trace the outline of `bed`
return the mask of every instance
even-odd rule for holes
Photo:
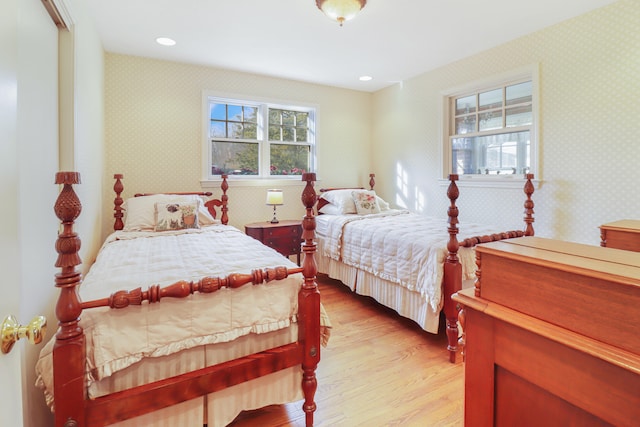
[[[304,258],[301,267],[228,224],[228,182],[223,176],[220,199],[202,200],[211,193],[141,194],[123,201],[122,175],[115,175],[114,231],[105,242],[84,280],[78,271],[80,240],[74,231],[74,222],[82,208],[73,188],[81,179],[76,172],[59,172],[55,181],[63,186],[54,208],[62,224],[56,244],[59,272],[54,282],[61,292],[55,309],[59,327],[55,337],[43,348],[36,366],[38,387],[42,388],[55,416],[55,427],[119,425],[124,426],[227,425],[242,411],[301,399],[307,426],[313,426],[317,383],[315,371],[320,358],[320,345],[326,344],[330,324],[321,306],[316,281],[314,229],[315,174],[303,174],[305,185],[301,198],[306,208],[302,234]],[[193,223],[188,219],[192,213],[197,217]]]
[[[495,228],[476,224],[467,224],[459,230],[457,199],[460,193],[457,185],[458,175],[450,175],[447,196],[450,200],[448,219],[427,217],[404,210],[393,209],[374,192],[375,174],[370,174],[369,190],[361,188],[339,188],[321,189],[317,205],[318,271],[341,281],[358,294],[369,296],[419,324],[427,332],[438,333],[441,311],[446,319],[449,358],[452,363],[456,360],[458,334],[457,309],[450,297],[464,286],[472,286],[476,271],[474,246],[479,243],[533,235],[533,174],[525,175],[524,191],[526,195],[524,223],[524,230],[500,231]]]

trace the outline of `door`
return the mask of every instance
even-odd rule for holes
[[[53,313],[56,291],[54,287],[55,242],[58,225],[52,210],[58,189],[53,183],[58,166],[58,74],[57,57],[58,31],[40,0],[3,0],[0,16],[0,224],[0,322],[11,313],[22,326],[38,315],[45,315],[49,320],[48,336],[52,335],[57,327]],[[39,426],[45,427],[50,424],[50,415],[41,392],[34,387],[34,364],[42,345],[34,346],[22,340],[16,343],[9,354],[0,354],[0,427]]]

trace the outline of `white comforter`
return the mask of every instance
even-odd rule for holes
[[[104,308],[85,310],[82,314],[80,323],[85,332],[87,352],[87,382],[96,381],[135,363],[143,358],[167,355],[198,345],[225,342],[250,333],[263,333],[286,327],[296,320],[298,292],[303,280],[302,275],[298,273],[284,280],[256,286],[248,284],[238,289],[222,289],[210,294],[196,294],[183,299],[163,298],[159,303],[134,306],[119,310]],[[202,229],[177,232],[115,232],[106,241],[80,288],[81,300],[87,301],[106,297],[118,290],[146,289],[153,284],[166,285],[182,280],[198,280],[206,276],[223,276],[233,272],[248,273],[253,269],[283,265],[294,269],[297,265],[233,227],[215,224]],[[38,386],[52,392],[52,339],[43,349],[36,367]]]
[[[444,261],[447,255],[446,245],[449,238],[446,219],[428,217],[403,210],[388,210],[378,214],[364,215],[320,215],[317,220],[325,223],[317,228],[324,233],[318,237],[324,239],[322,255],[373,274],[381,278],[401,285],[422,295],[437,313],[443,305],[442,282],[444,271]],[[475,278],[475,257],[473,248],[460,248],[458,254],[463,270],[463,280]],[[498,232],[497,228],[470,224],[459,225],[459,239]]]

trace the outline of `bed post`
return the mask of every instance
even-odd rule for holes
[[[524,191],[527,197],[527,198],[524,204],[525,212],[524,222],[526,223],[525,236],[534,236],[534,231],[533,224],[534,220],[533,216],[534,212],[534,203],[531,197],[534,191],[534,186],[531,179],[534,179],[534,174],[525,174],[526,182],[524,187]]]
[[[317,199],[316,193],[314,189],[315,173],[304,173],[301,179],[307,183],[300,198],[306,209],[306,214],[303,219],[302,249],[304,256],[302,266],[303,270],[304,282],[299,294],[298,302],[299,308],[299,341],[303,347],[302,366],[303,372],[302,387],[305,398],[303,408],[306,415],[306,427],[313,427],[313,419],[316,408],[314,398],[317,387],[317,381],[315,371],[320,359],[320,295],[316,281],[317,267],[315,256],[316,249],[315,236],[316,223],[313,210]]]
[[[76,172],[58,172],[54,183],[64,185],[53,208],[62,225],[55,245],[58,256],[55,266],[62,269],[56,274],[55,285],[60,291],[55,310],[59,326],[53,351],[55,411],[55,427],[74,427],[87,425],[84,416],[84,383],[85,349],[83,330],[78,324],[82,310],[81,302],[77,293],[77,288],[81,281],[81,274],[75,269],[81,262],[78,252],[82,243],[73,229],[75,220],[81,212],[81,204],[71,185],[80,183],[80,175]]]
[[[455,181],[459,180],[457,174],[451,174],[449,177],[450,183],[447,191],[447,195],[450,201],[450,205],[448,209],[448,226],[449,240],[447,244],[447,248],[448,254],[444,266],[443,290],[444,294],[444,306],[443,310],[446,318],[446,332],[448,340],[448,344],[449,358],[451,363],[455,363],[456,357],[458,337],[458,328],[457,323],[458,313],[455,302],[451,298],[452,295],[462,289],[462,269],[457,254],[459,247],[459,243],[457,238],[458,230],[458,209],[455,203],[459,195],[459,191]]]
[[[222,194],[220,199],[222,203],[221,206],[221,223],[227,226],[228,222],[228,213],[227,215],[228,209],[227,205],[228,203],[228,197],[226,193],[229,187],[227,179],[228,175],[224,174],[221,176],[222,180],[221,186]]]
[[[375,173],[370,173],[372,174],[369,174],[370,179],[369,182],[370,190],[374,190],[375,182]]]
[[[114,200],[114,219],[115,217],[114,229],[115,231],[124,229],[124,225],[122,220],[123,216],[123,212],[122,205],[124,201],[121,197],[124,188],[121,181],[123,178],[123,174],[114,174],[114,178],[116,181],[114,184],[113,189],[116,194],[116,198]]]

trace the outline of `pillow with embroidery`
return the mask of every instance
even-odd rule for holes
[[[197,200],[196,202],[178,203],[156,203],[155,208],[156,221],[155,222],[155,231],[181,230],[184,229],[195,229],[199,228],[198,215],[199,206]]]
[[[380,213],[381,210],[376,197],[375,191],[369,190],[371,191],[353,191],[352,196],[356,209],[356,213],[359,215],[365,215],[369,214]]]

